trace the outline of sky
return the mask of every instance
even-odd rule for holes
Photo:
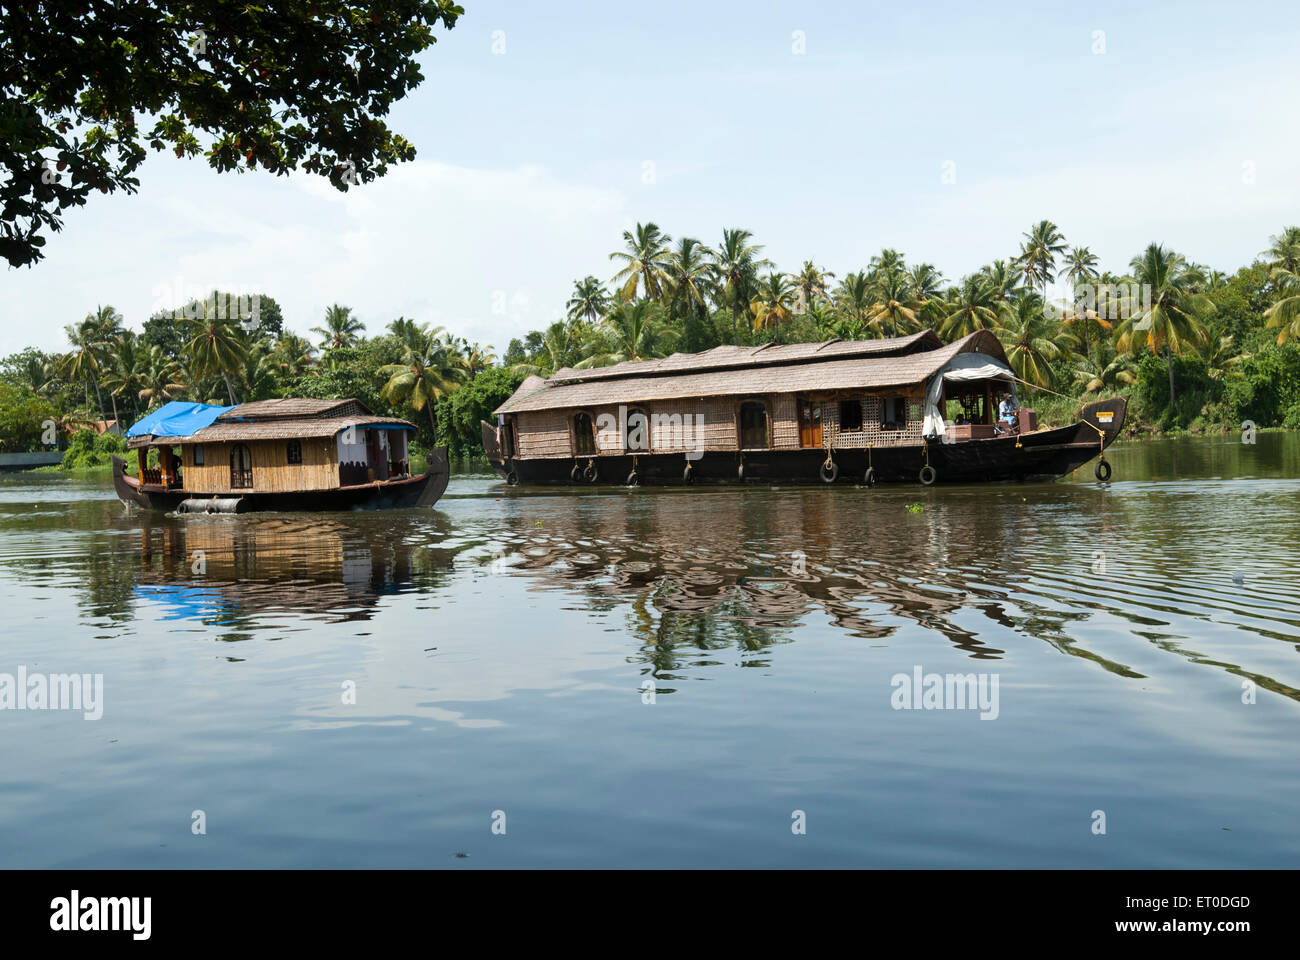
[[[426,81],[391,111],[390,126],[417,145],[418,158],[344,195],[311,175],[217,174],[201,160],[154,154],[139,171],[140,192],[95,198],[66,214],[64,231],[48,236],[45,259],[33,268],[6,269],[0,282],[0,356],[23,348],[66,349],[63,329],[104,303],[116,307],[136,330],[152,312],[219,289],[268,293],[280,303],[288,328],[304,334],[332,303],[347,304],[374,334],[400,315],[503,350],[510,340],[561,317],[574,280],[590,274],[608,281],[619,267],[609,257],[635,222],[653,221],[675,239],[686,234],[715,245],[725,227],[747,227],[780,269],[795,272],[807,258],[843,277],[887,246],[938,267],[949,281],[1017,252],[1023,232],[1045,217],[1118,274],[1146,244],[1157,241],[1218,270],[1247,265],[1286,225],[1300,223],[1300,129],[1290,111],[1300,99],[1300,9],[1291,4],[874,4],[836,0],[665,0],[649,5],[460,0],[467,13],[420,58]]]

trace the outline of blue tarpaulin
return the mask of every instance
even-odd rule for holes
[[[212,424],[220,414],[235,408],[177,401],[170,401],[126,430],[126,438],[150,435],[162,437],[173,437],[188,436]]]

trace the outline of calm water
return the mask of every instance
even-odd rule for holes
[[[1300,436],[1268,434],[1249,447],[1230,438],[1113,447],[1114,482],[1102,488],[1087,474],[1059,484],[950,488],[532,491],[508,488],[487,474],[460,474],[434,511],[171,519],[127,513],[103,484],[26,474],[0,477],[0,594],[6,619],[0,672],[103,674],[103,718],[62,710],[0,710],[0,866],[623,865],[1297,865],[1300,850]],[[891,678],[922,673],[985,674],[998,680],[997,719],[964,709],[894,710]],[[794,811],[804,811],[806,835],[792,832]],[[201,809],[207,834],[191,832]]]

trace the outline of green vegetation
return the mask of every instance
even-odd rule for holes
[[[523,378],[523,374],[501,369],[489,349],[400,317],[383,334],[367,337],[348,306],[332,305],[318,329],[317,345],[283,328],[279,305],[270,297],[239,297],[214,291],[208,298],[150,317],[140,334],[126,328],[124,317],[111,307],[102,306],[65,330],[70,350],[58,355],[30,349],[0,360],[0,442],[4,449],[29,450],[42,446],[42,424],[54,421],[59,441],[72,443],[65,466],[89,467],[111,452],[107,445],[88,446],[84,436],[94,436],[99,421],[119,420],[127,426],[170,399],[225,405],[275,397],[357,398],[381,415],[401,417],[417,424],[422,449],[445,441],[458,456],[482,456],[478,418],[487,418]],[[445,411],[440,401],[464,387],[472,388]],[[230,317],[236,302],[247,306],[243,316]]]
[[[0,381],[0,452],[24,452],[38,449],[42,443],[46,423],[54,419],[56,415],[55,407],[47,398],[28,388],[9,382]]]
[[[401,316],[371,336],[346,304],[333,304],[312,331],[315,343],[289,330],[274,298],[214,294],[148,318],[136,334],[111,306],[100,306],[66,330],[68,351],[53,355],[29,348],[0,361],[0,450],[41,447],[42,425],[52,420],[77,451],[68,462],[89,463],[109,450],[76,438],[100,421],[119,419],[128,424],[170,399],[226,404],[276,397],[358,398],[378,414],[401,417],[417,424],[417,451],[446,443],[454,457],[481,457],[480,425],[527,377],[732,344],[751,345],[906,335],[928,326],[947,342],[983,328],[997,333],[1043,424],[1067,423],[1083,401],[1125,393],[1131,396],[1129,431],[1228,431],[1251,419],[1259,428],[1300,426],[1300,227],[1283,230],[1255,262],[1230,275],[1195,264],[1160,244],[1150,244],[1121,275],[1103,271],[1088,247],[1070,246],[1049,220],[1026,230],[1019,252],[948,284],[930,263],[908,264],[902,252],[885,248],[862,269],[837,276],[809,259],[790,275],[776,270],[747,230],[727,229],[716,250],[691,237],[674,240],[653,223],[626,232],[608,285],[590,274],[576,282],[563,319],[511,341],[501,362],[485,347]]]
[[[111,433],[97,434],[92,430],[82,428],[73,435],[66,450],[59,469],[64,471],[83,470],[90,468],[109,465],[113,455],[123,456],[128,448],[124,438]]]

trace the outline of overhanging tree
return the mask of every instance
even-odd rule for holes
[[[63,213],[96,192],[136,191],[135,173],[150,148],[187,156],[203,155],[217,172],[262,168],[280,175],[299,169],[326,177],[340,191],[383,175],[390,164],[413,159],[416,148],[384,123],[389,107],[424,80],[416,58],[435,41],[435,26],[453,27],[464,9],[450,0],[404,0],[383,4],[311,0],[259,6],[222,0],[127,0],[117,3],[3,4],[0,12],[0,253],[13,267],[40,260],[47,230],[61,230]]]

